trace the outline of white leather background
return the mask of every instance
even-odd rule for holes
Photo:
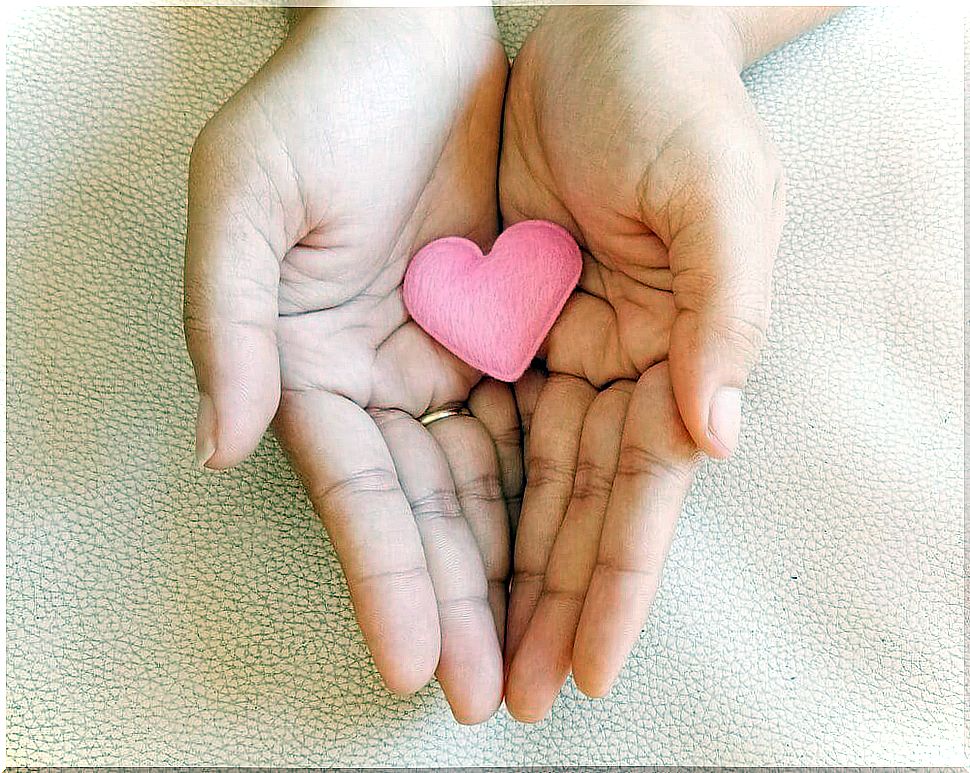
[[[519,726],[504,713],[476,729],[456,726],[436,685],[406,701],[384,692],[357,631],[342,576],[326,537],[273,439],[266,439],[253,459],[228,475],[203,474],[192,467],[194,383],[180,333],[180,280],[188,150],[202,123],[265,59],[285,34],[283,12],[263,9],[62,9],[28,12],[8,34],[7,385],[8,395],[7,644],[8,763],[42,765],[363,765],[784,764],[793,765],[960,764],[964,739],[963,334],[963,170],[961,21],[923,11],[854,9],[767,59],[745,76],[787,162],[790,216],[779,257],[770,344],[751,384],[740,452],[732,462],[706,467],[686,505],[655,610],[611,698],[593,703],[569,686],[543,725]],[[525,34],[524,12],[501,12],[510,41]]]

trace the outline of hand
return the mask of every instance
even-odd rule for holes
[[[278,52],[208,123],[195,145],[191,161],[185,284],[185,332],[201,392],[197,434],[200,462],[215,470],[238,464],[255,447],[271,420],[328,531],[343,566],[363,634],[388,688],[404,694],[419,689],[436,673],[458,720],[482,722],[500,705],[509,536],[504,494],[512,498],[521,484],[521,463],[516,460],[517,418],[513,397],[506,386],[486,380],[443,349],[410,320],[402,303],[401,284],[408,260],[418,248],[441,235],[464,235],[488,249],[497,232],[496,174],[500,117],[508,66],[490,9],[380,10],[342,9],[307,12]],[[426,428],[414,419],[429,410],[470,397],[474,417],[451,417]]]
[[[541,350],[549,375],[536,400],[526,450],[527,484],[516,541],[506,649],[506,704],[515,717],[532,722],[545,716],[571,668],[579,688],[592,697],[607,693],[643,626],[701,449],[718,458],[729,455],[738,440],[741,390],[761,346],[768,317],[771,269],[783,221],[781,167],[739,79],[742,46],[728,18],[718,9],[563,7],[549,10],[516,59],[506,104],[504,141],[499,179],[501,207],[506,224],[533,217],[559,222],[573,233],[585,253],[582,279]]]

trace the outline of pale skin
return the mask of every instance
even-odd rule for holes
[[[185,329],[201,393],[196,445],[200,464],[217,471],[242,462],[271,423],[329,533],[345,572],[361,630],[389,689],[413,693],[436,675],[459,722],[484,722],[505,699],[511,714],[527,722],[544,717],[571,670],[581,690],[595,696],[607,693],[643,625],[695,466],[703,454],[727,457],[737,444],[741,389],[763,338],[783,209],[780,165],[737,76],[742,66],[826,16],[818,9],[563,9],[548,12],[516,61],[505,105],[503,153],[498,157],[508,65],[489,9],[307,11],[279,51],[209,122],[192,151],[185,277]],[[410,256],[433,238],[461,234],[488,248],[499,230],[499,200],[505,224],[528,218],[550,219],[570,229],[584,250],[583,279],[540,352],[547,374],[532,370],[512,389],[475,373],[410,321],[401,301],[400,285]],[[452,401],[466,401],[473,413],[422,427],[416,417]],[[506,622],[506,581],[512,571],[510,536],[524,482],[528,473],[514,555],[514,577]]]
[[[487,380],[447,352],[408,319],[399,291],[407,262],[417,249],[437,237],[459,234],[488,247],[498,233],[496,178],[500,118],[508,66],[490,10],[370,11],[336,9],[306,13],[279,51],[211,120],[196,143],[191,162],[185,285],[185,329],[201,392],[198,438],[199,461],[211,469],[224,469],[245,459],[271,422],[325,525],[347,577],[358,621],[384,681],[393,692],[412,693],[436,675],[460,722],[480,722],[495,712],[503,697],[502,648],[510,548],[506,497],[514,503],[522,486],[516,410],[509,387]],[[426,429],[414,418],[447,402],[468,400],[477,416],[451,418]]]

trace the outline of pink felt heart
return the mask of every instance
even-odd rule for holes
[[[404,302],[413,319],[429,334],[462,360],[487,374],[504,381],[516,381],[528,367],[578,281],[582,268],[581,253],[574,239],[564,228],[549,222],[535,220],[518,223],[503,231],[487,256],[473,241],[458,237],[441,238],[422,248],[413,258],[405,275],[403,289]]]

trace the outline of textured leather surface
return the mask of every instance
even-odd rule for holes
[[[686,505],[655,610],[611,698],[593,703],[568,686],[548,722],[519,726],[504,713],[475,729],[455,725],[437,685],[404,700],[384,692],[358,633],[340,569],[322,529],[272,438],[238,470],[214,476],[192,468],[195,387],[180,333],[180,268],[188,149],[207,116],[258,68],[286,32],[282,12],[256,9],[64,8],[28,13],[8,37],[7,241],[8,537],[7,593],[8,757],[10,764],[179,765],[862,764],[960,764],[963,738],[962,171],[961,23],[923,11],[855,9],[770,57],[745,76],[788,166],[789,218],[780,254],[769,344],[749,390],[740,451],[731,463],[706,466]],[[534,10],[499,13],[510,42],[520,41],[536,16]]]

